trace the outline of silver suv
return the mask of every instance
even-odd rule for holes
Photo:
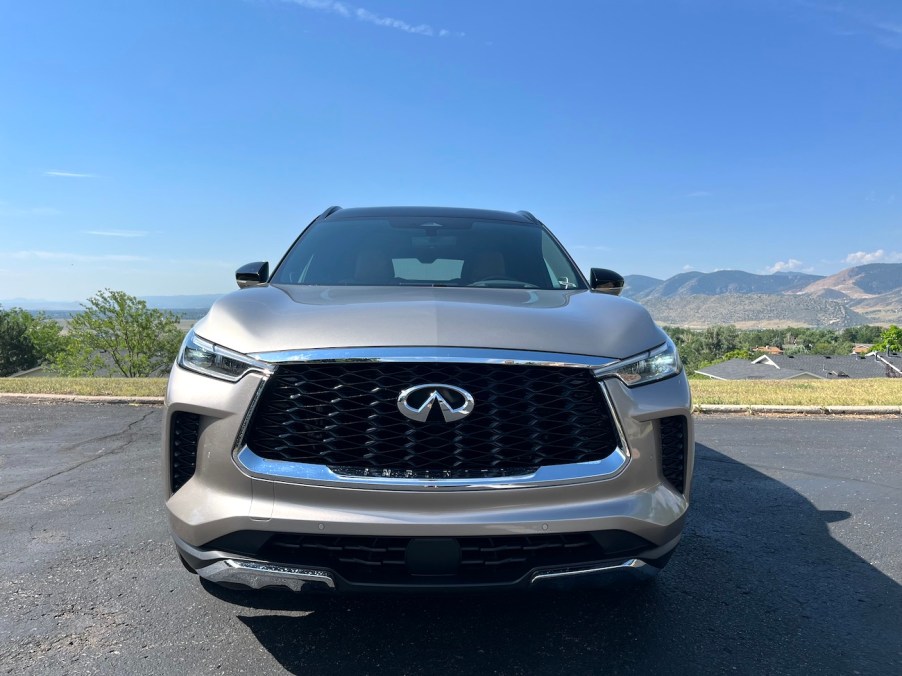
[[[221,298],[187,336],[170,377],[165,405],[163,451],[168,514],[175,543],[184,566],[208,580],[228,586],[349,589],[527,588],[562,578],[623,573],[642,577],[662,569],[678,543],[687,509],[693,461],[693,431],[689,387],[674,345],[639,304],[617,297],[624,279],[609,270],[593,269],[589,283],[551,233],[532,214],[449,208],[330,208],[313,220],[270,275],[268,263],[247,264],[236,272],[240,290]]]

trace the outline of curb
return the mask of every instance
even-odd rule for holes
[[[0,403],[92,403],[115,404],[136,404],[161,405],[165,402],[163,397],[94,396],[82,395],[49,394],[0,393]]]
[[[898,415],[902,414],[902,407],[898,406],[799,406],[774,405],[697,405],[693,407],[693,413],[706,414],[744,414],[748,415],[761,414],[790,414],[813,415]]]
[[[767,414],[821,415],[902,415],[902,406],[796,406],[774,405],[693,405],[693,414],[737,414],[744,415]],[[91,396],[85,395],[5,393],[0,393],[0,404],[7,403],[86,403],[148,405],[163,405],[164,397]]]

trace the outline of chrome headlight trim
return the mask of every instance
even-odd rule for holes
[[[256,372],[269,377],[273,372],[273,367],[268,363],[229,349],[202,338],[192,329],[187,334],[180,349],[177,362],[180,367],[211,377],[235,383],[249,373]]]
[[[683,369],[676,347],[668,337],[663,344],[653,349],[623,360],[615,364],[595,370],[595,374],[599,379],[616,377],[628,387],[635,387],[655,382],[678,375]]]

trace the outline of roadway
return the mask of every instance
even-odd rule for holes
[[[598,589],[513,595],[343,596],[234,592],[205,585],[180,567],[168,538],[159,469],[160,408],[152,406],[10,403],[0,405],[0,598],[0,672],[20,674],[235,674],[302,673],[481,674],[666,673],[871,674],[902,673],[902,440],[900,418],[699,416],[698,456],[693,507],[681,548],[653,586],[643,589]]]

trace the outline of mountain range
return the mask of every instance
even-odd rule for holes
[[[740,328],[776,328],[784,326],[801,326],[839,328],[864,324],[902,323],[902,263],[890,264],[870,264],[851,267],[829,276],[790,272],[761,275],[738,270],[721,270],[709,273],[689,272],[679,274],[664,280],[642,275],[627,275],[623,295],[644,304],[659,323],[672,326],[703,327],[718,324],[733,324]]]
[[[699,328],[720,324],[733,324],[740,328],[778,328],[788,326],[840,328],[864,324],[902,324],[902,263],[890,264],[870,264],[851,267],[829,276],[790,272],[761,275],[738,270],[721,270],[709,273],[687,272],[663,279],[642,275],[626,275],[623,296],[641,302],[661,325]],[[142,297],[151,307],[190,312],[193,317],[200,317],[220,295],[214,294]],[[18,299],[0,300],[2,308],[22,307],[27,310],[67,313],[82,310],[79,303]]]

